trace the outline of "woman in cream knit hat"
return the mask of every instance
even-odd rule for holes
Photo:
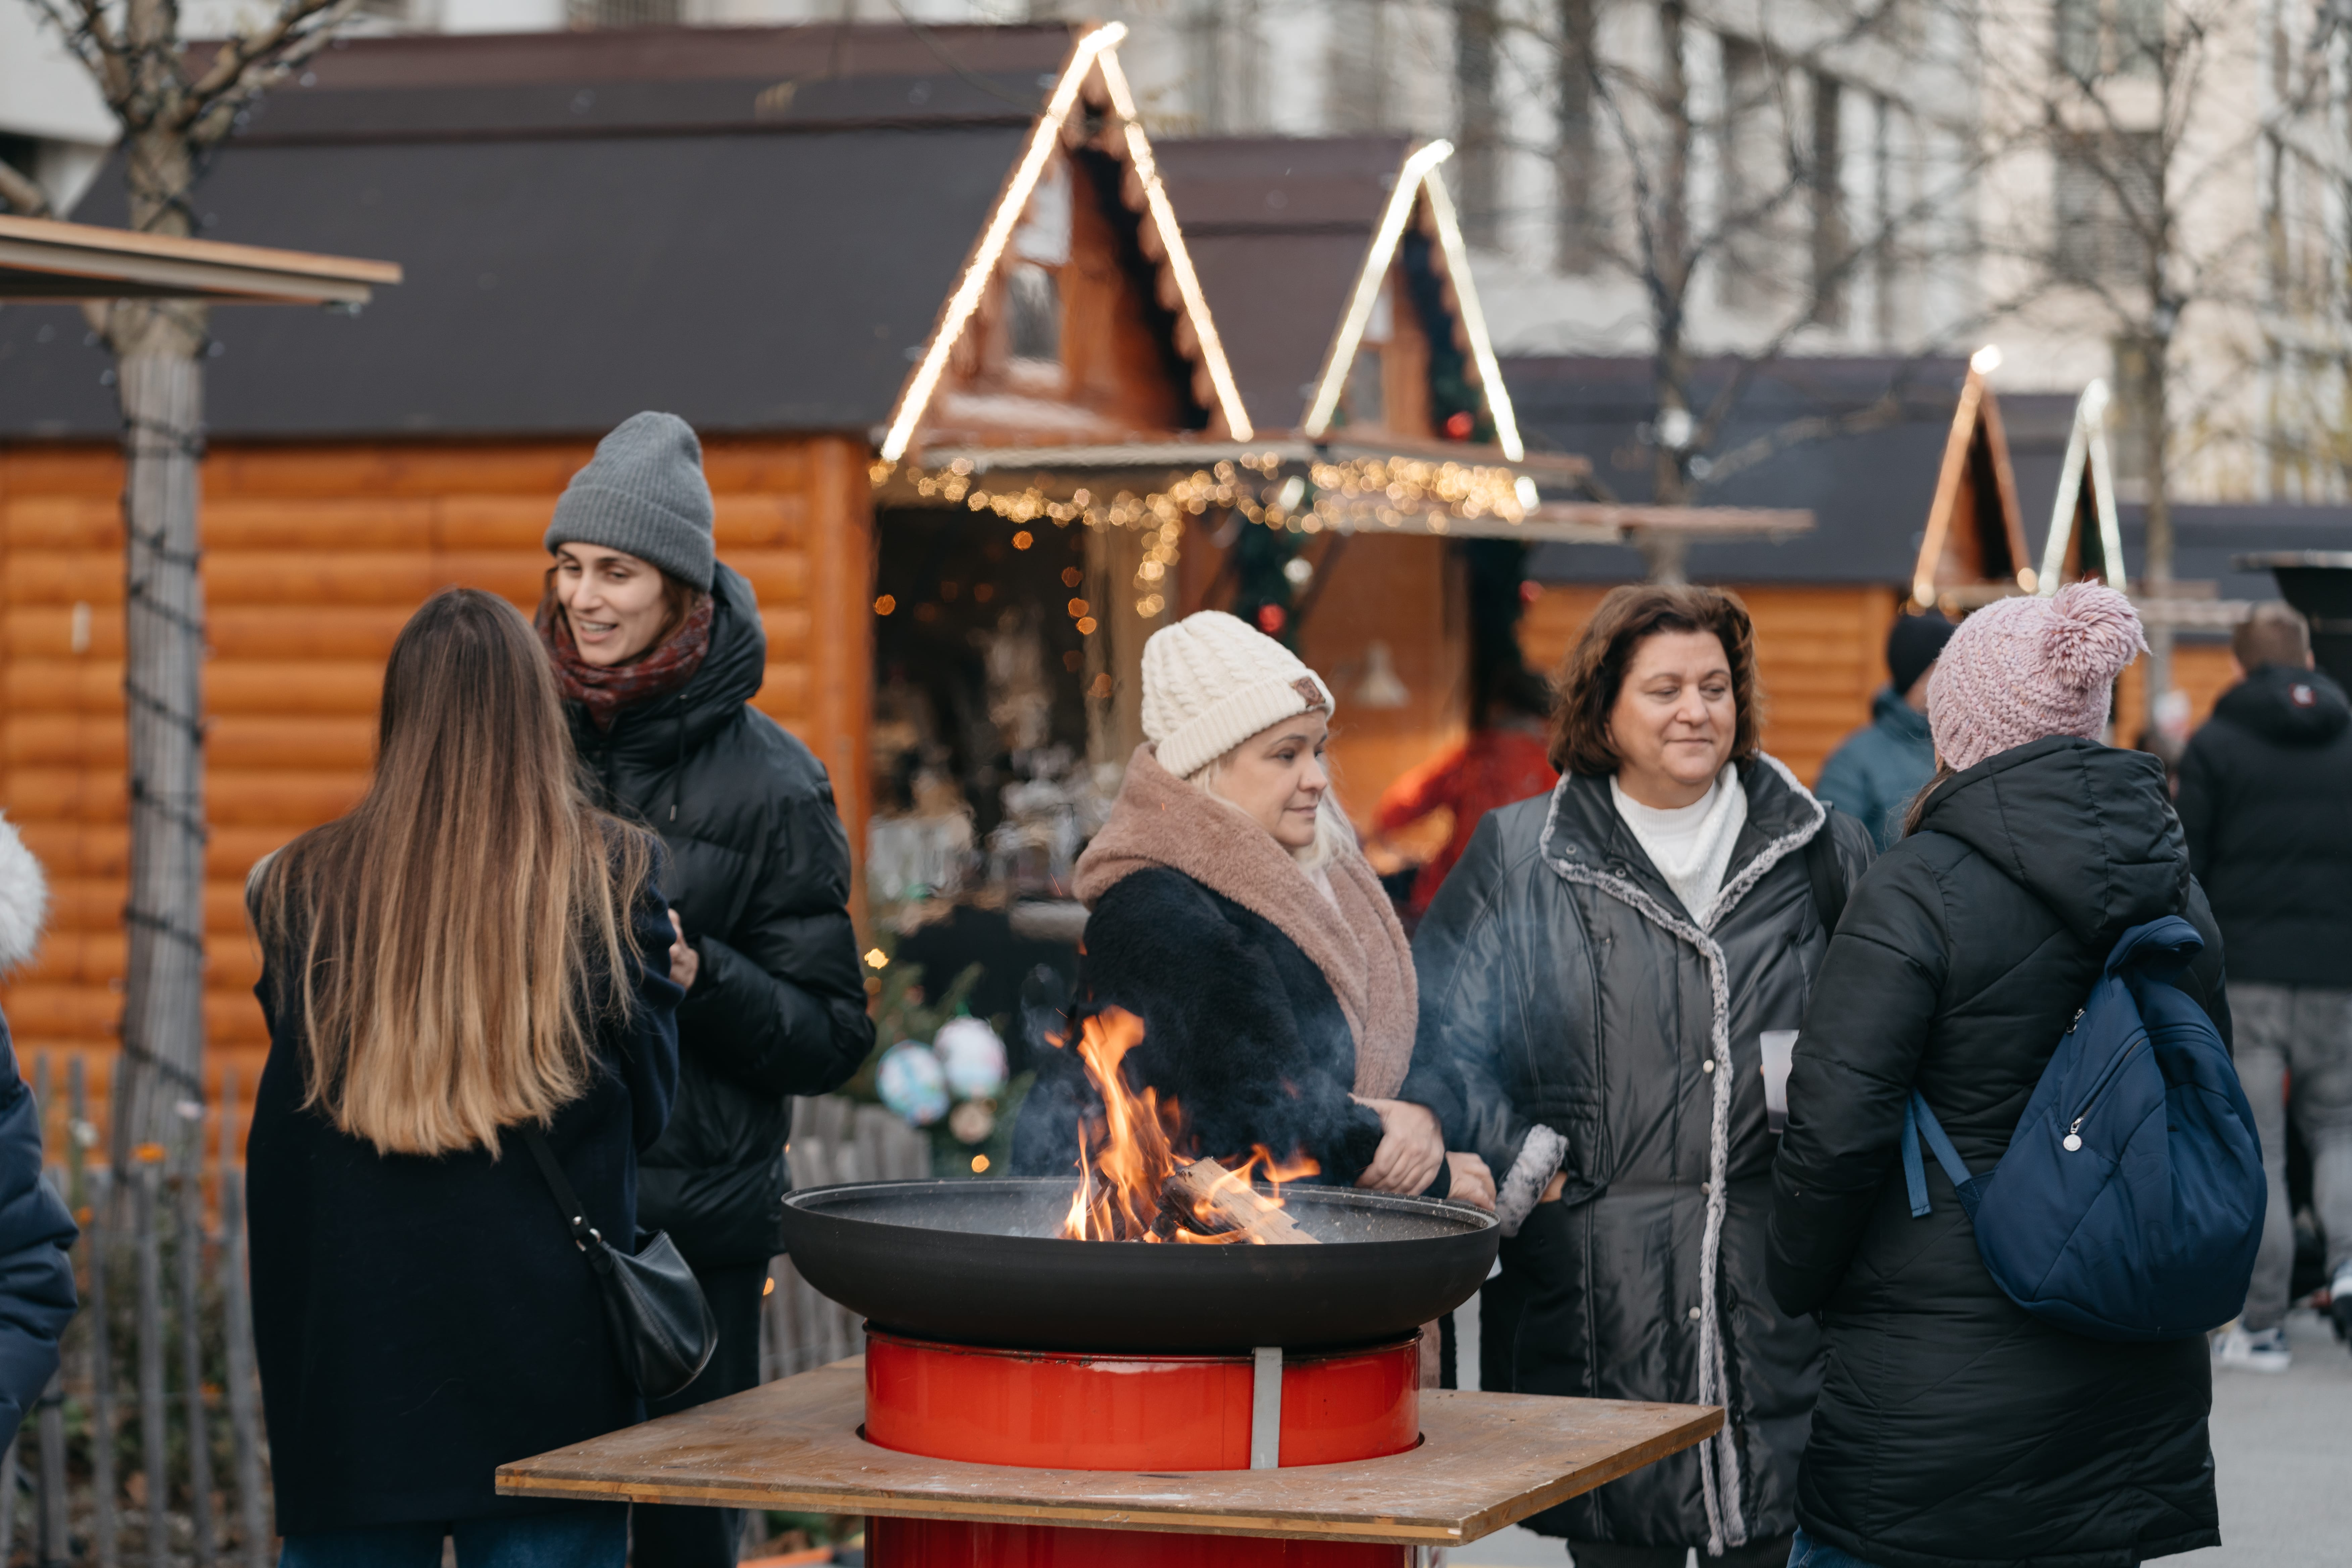
[[[1089,909],[1077,1013],[1118,1007],[1141,1018],[1147,1033],[1129,1058],[1133,1079],[1178,1108],[1186,1153],[1238,1162],[1262,1145],[1279,1158],[1305,1154],[1329,1182],[1492,1204],[1492,1181],[1476,1155],[1446,1154],[1436,1118],[1415,1096],[1412,1069],[1417,997],[1411,952],[1394,913],[1332,794],[1323,755],[1335,703],[1328,686],[1287,649],[1227,614],[1202,611],[1152,636],[1143,654],[1142,723],[1148,741],[1133,756],[1109,821],[1076,865],[1076,892]],[[1016,1136],[1015,1167],[1038,1173],[1065,1170],[1076,1159],[1076,1126],[1087,1098],[1078,1064],[1056,1051],[1027,1101]]]

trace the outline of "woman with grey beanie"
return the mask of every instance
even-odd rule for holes
[[[688,993],[677,1012],[681,1074],[672,1121],[639,1163],[639,1226],[669,1233],[697,1273],[720,1328],[711,1364],[684,1394],[651,1406],[656,1415],[743,1390],[757,1382],[758,1313],[784,1190],[790,1097],[835,1089],[865,1060],[874,1038],[848,911],[849,847],[824,767],[801,742],[748,704],[763,679],[767,647],[755,596],[745,579],[715,559],[712,500],[694,430],[672,414],[636,414],[607,436],[560,499],[544,542],[554,558],[537,622],[565,696],[574,744],[610,808],[644,822],[666,841],[675,918],[693,961],[680,974]],[[731,1566],[740,1523],[734,1510],[656,1506],[635,1510],[634,1561],[643,1568]]]

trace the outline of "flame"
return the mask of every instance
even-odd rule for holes
[[[1259,1144],[1245,1162],[1232,1169],[1175,1153],[1183,1133],[1181,1107],[1151,1089],[1131,1089],[1122,1070],[1125,1058],[1145,1037],[1142,1020],[1121,1009],[1108,1008],[1082,1021],[1076,1049],[1087,1078],[1100,1100],[1100,1110],[1080,1119],[1078,1183],[1060,1232],[1065,1238],[1221,1245],[1265,1243],[1256,1226],[1238,1225],[1231,1210],[1266,1213],[1282,1209],[1281,1184],[1319,1173],[1318,1163],[1297,1152],[1286,1159]],[[1171,1188],[1171,1180],[1204,1163],[1217,1173],[1205,1184]]]

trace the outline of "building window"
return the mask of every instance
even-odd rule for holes
[[[1387,128],[1387,107],[1394,85],[1391,79],[1391,31],[1395,25],[1389,0],[1350,0],[1335,10],[1330,34],[1326,121],[1332,134],[1375,132]]]
[[[2053,173],[2055,267],[2062,277],[2085,283],[2128,284],[2144,279],[2149,258],[2148,238],[2158,216],[2161,140],[2157,132],[2110,132],[2072,140],[2059,147]]]
[[[683,20],[681,0],[568,0],[567,10],[572,24],[577,27],[614,29],[677,25]]]
[[[2164,0],[2056,0],[2053,8],[2056,62],[2063,75],[2084,85],[2113,76],[2152,77],[2158,73],[2164,47]]]
[[[1844,325],[1847,310],[1845,272],[1849,263],[1851,245],[1843,184],[1843,89],[1835,79],[1818,75],[1813,78],[1811,177],[1811,276],[1815,322],[1832,327]]]
[[[1596,67],[1596,0],[1559,0],[1560,40],[1557,148],[1555,153],[1558,264],[1561,271],[1573,274],[1591,271],[1599,264],[1602,229],[1594,204],[1599,142],[1592,74]]]
[[[1455,6],[1455,72],[1459,115],[1459,190],[1463,224],[1470,244],[1494,246],[1498,239],[1502,127],[1496,88],[1499,19],[1495,0],[1457,0]]]
[[[1018,361],[1060,363],[1061,303],[1055,272],[1033,261],[1019,261],[1011,268],[1008,280],[1009,355]]]

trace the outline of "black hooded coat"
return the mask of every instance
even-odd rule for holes
[[[782,1248],[778,1231],[792,1096],[824,1093],[845,1082],[869,1054],[874,1037],[849,914],[849,849],[824,768],[802,742],[748,704],[763,681],[767,645],[751,587],[722,563],[713,575],[714,615],[707,657],[682,689],[619,711],[609,730],[599,730],[580,703],[567,703],[574,742],[611,809],[646,823],[663,838],[669,856],[665,887],[701,963],[698,980],[677,1014],[680,1069],[675,1107],[661,1138],[641,1157],[637,1186],[639,1228],[667,1231],[697,1268],[762,1264]]]
[[[1839,887],[1852,886],[1871,858],[1871,839],[1857,819],[1826,810],[1776,762],[1761,757],[1740,767],[1748,806],[1710,924],[1692,921],[1613,805],[1607,776],[1568,775],[1552,793],[1489,813],[1440,891],[1414,938],[1421,1011],[1416,1062],[1445,1066],[1459,1098],[1441,1106],[1448,1148],[1478,1152],[1497,1176],[1502,1271],[1482,1292],[1482,1386],[1542,1394],[1727,1405],[1725,1437],[1671,1457],[1537,1516],[1533,1528],[1576,1541],[1660,1547],[1762,1542],[1793,1530],[1796,1473],[1819,1373],[1819,1331],[1811,1319],[1776,1309],[1765,1286],[1765,1226],[1771,1149],[1761,1075],[1761,1033],[1798,1028],[1827,942],[1809,859],[1821,853]],[[1556,1169],[1567,1177],[1559,1202],[1535,1201]],[[1710,1229],[1719,1237],[1719,1261],[1706,1264]]]
[[[2195,875],[2206,890],[2227,943],[2227,971],[2232,980],[2352,988],[2352,701],[2334,680],[2314,670],[2263,665],[2220,699],[2210,721],[2192,737],[2181,764],[2179,808]]]
[[[2124,930],[2168,914],[2189,919],[2208,945],[2179,982],[2230,1037],[2219,931],[2189,871],[2188,852],[2156,758],[2057,736],[2000,752],[1937,786],[1918,830],[1879,858],[1851,896],[1813,993],[1789,1082],[1790,1120],[1773,1171],[1770,1285],[1784,1311],[1821,1314],[1828,1355],[1800,1482],[1796,1513],[1811,1536],[1882,1568],[2118,1568],[2219,1542],[2208,1425],[2211,1373],[2204,1338],[2132,1345],[2078,1337],[2031,1316],[2003,1295],[1980,1259],[1973,1228],[1939,1167],[1928,1162],[1929,1215],[1913,1219],[1897,1159],[1904,1103],[1916,1085],[1973,1173],[1990,1168],[2005,1151],[2041,1075]]]

